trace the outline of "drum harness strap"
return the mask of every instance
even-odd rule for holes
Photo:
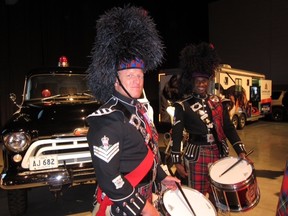
[[[223,108],[222,104],[220,100],[217,96],[210,96],[207,102],[211,110],[214,124],[214,126],[218,140],[220,141],[220,147],[218,144],[219,151],[221,155],[221,157],[228,156],[229,152],[229,149],[226,140],[226,136],[223,130]]]
[[[136,127],[140,132],[143,136],[145,140],[145,144],[147,145],[148,152],[144,159],[134,170],[129,173],[125,175],[125,177],[131,184],[134,187],[139,184],[139,183],[149,171],[153,163],[154,157],[155,156],[148,144],[149,144],[149,140],[152,141],[150,140],[152,139],[147,140],[145,135],[143,133],[142,134],[140,129]],[[100,205],[99,209],[96,214],[96,216],[105,216],[105,211],[108,206],[113,204],[113,203],[106,194],[104,198],[102,198],[102,191],[100,187],[98,187],[97,192],[97,201]],[[116,107],[117,109],[122,111],[127,118],[129,119],[131,118],[131,114],[121,103],[117,103]],[[153,139],[153,135],[151,127],[144,115],[145,128],[150,137]],[[139,109],[138,110],[143,116],[145,111],[144,112],[144,107],[140,103],[136,105]],[[135,126],[133,123],[131,124]]]
[[[193,111],[199,115],[201,120],[207,125],[208,133],[212,132],[211,133],[218,138],[219,142],[216,142],[220,153],[221,157],[226,156],[228,155],[229,151],[228,146],[226,142],[226,136],[223,130],[223,120],[222,116],[223,112],[223,108],[222,104],[220,100],[217,96],[211,95],[210,94],[207,100],[208,105],[211,110],[213,120],[213,124],[209,119],[207,114],[203,112],[202,111],[201,113],[199,109],[194,109],[193,106],[194,108],[193,104],[191,107],[192,111]],[[188,154],[188,159],[189,157],[189,151],[187,148],[186,154]],[[198,102],[195,104],[199,106]],[[195,151],[199,152],[199,149]]]

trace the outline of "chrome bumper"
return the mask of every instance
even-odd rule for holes
[[[2,173],[0,181],[0,186],[2,189],[9,190],[18,189],[31,188],[45,186],[50,186],[50,188],[57,188],[57,187],[61,188],[62,185],[71,185],[83,183],[96,180],[95,176],[94,167],[87,167],[85,168],[69,169],[61,168],[45,170],[37,171],[26,171],[15,175],[15,173],[12,174]]]

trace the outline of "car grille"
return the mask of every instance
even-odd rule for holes
[[[22,168],[29,169],[29,161],[30,157],[34,157],[52,155],[57,155],[58,161],[58,166],[69,165],[73,165],[77,164],[81,166],[81,164],[86,163],[91,163],[91,156],[88,145],[86,137],[71,137],[67,138],[63,138],[47,139],[38,140],[32,143],[26,153],[23,159],[22,164]]]

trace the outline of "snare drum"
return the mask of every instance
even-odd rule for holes
[[[175,190],[166,190],[162,195],[160,203],[158,203],[158,209],[163,216],[185,216],[194,215],[191,211],[183,196],[179,189]],[[186,187],[182,187],[182,189],[188,200],[195,214],[195,215],[204,216],[216,216],[217,214],[215,209],[213,205],[203,194],[196,190]]]
[[[220,175],[240,159],[233,157],[225,157],[213,163],[209,168],[209,176],[214,197],[215,198],[217,207],[222,210],[227,211],[237,212],[246,211],[254,207],[258,204],[260,197],[260,192],[257,184],[254,167],[245,160],[243,160],[230,170],[221,176]]]

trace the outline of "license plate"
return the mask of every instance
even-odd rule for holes
[[[45,169],[54,168],[58,167],[58,162],[57,155],[48,155],[46,156],[31,157],[30,159],[29,168],[31,170],[38,170]]]

